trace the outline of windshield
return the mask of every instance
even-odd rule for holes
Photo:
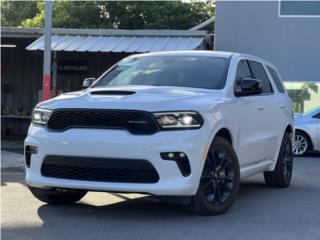
[[[120,62],[98,80],[94,87],[120,86],[131,85],[169,86],[184,87],[215,89],[222,89],[225,85],[229,62],[229,58],[201,56],[147,56],[143,57],[134,57],[126,59]]]

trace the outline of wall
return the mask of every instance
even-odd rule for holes
[[[320,81],[320,17],[278,17],[278,1],[265,1],[261,2],[257,1],[240,2],[232,1],[216,1],[216,8],[215,37],[215,50],[230,51],[252,54],[265,59],[276,65],[284,81]]]

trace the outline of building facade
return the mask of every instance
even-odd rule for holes
[[[248,53],[261,57],[271,62],[277,66],[282,76],[285,81],[320,81],[320,1],[318,2],[319,8],[318,15],[288,15],[281,13],[281,5],[281,1],[216,1],[216,8],[215,37],[215,49],[223,51],[232,51]]]
[[[288,91],[292,98],[297,112],[303,112],[320,104],[320,1],[283,1],[216,1],[216,8],[215,31],[215,50],[240,52],[255,55],[271,62],[278,68],[283,80],[289,82],[284,84],[286,84]]]

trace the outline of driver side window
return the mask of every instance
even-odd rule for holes
[[[234,90],[237,91],[237,90],[241,90],[241,85],[240,80],[244,78],[252,78],[252,75],[250,70],[249,65],[247,60],[243,60],[239,61],[237,68],[235,82]]]

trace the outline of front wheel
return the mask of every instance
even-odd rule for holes
[[[69,189],[57,190],[59,189],[42,189],[29,186],[29,188],[32,194],[39,200],[46,203],[51,204],[57,205],[66,204],[72,204],[78,201],[86,195],[87,191],[83,190]]]
[[[196,195],[191,198],[190,205],[191,209],[196,213],[204,215],[215,215],[224,213],[225,211],[229,209],[235,200],[239,188],[240,178],[240,170],[237,156],[230,143],[223,138],[217,136],[213,141],[208,152],[207,156]]]
[[[292,144],[290,135],[287,133],[285,133],[282,141],[277,161],[275,169],[271,172],[265,172],[264,174],[264,178],[267,185],[273,187],[282,187],[280,188],[288,187],[290,184],[292,176],[293,164]]]

